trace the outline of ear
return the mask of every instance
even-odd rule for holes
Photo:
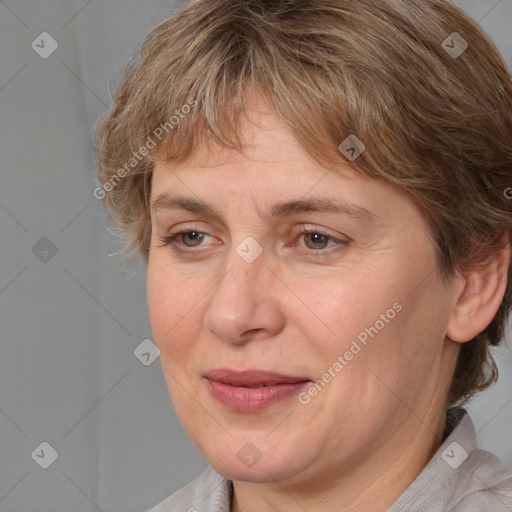
[[[497,252],[487,268],[476,270],[465,279],[465,284],[460,292],[448,322],[446,336],[454,341],[461,343],[469,341],[488,327],[499,308],[503,299],[506,289],[511,250],[509,241],[506,247]]]

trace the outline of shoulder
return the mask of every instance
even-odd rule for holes
[[[171,495],[146,512],[172,512],[176,511],[185,512],[225,512],[229,512],[230,508],[232,485],[231,481],[216,472],[210,464],[205,471],[192,481]]]
[[[466,411],[457,410],[457,423],[450,434],[422,472],[391,508],[388,512],[508,512],[512,511],[512,468],[491,453],[477,447],[475,427]]]
[[[461,466],[455,482],[458,488],[457,497],[453,504],[453,512],[469,512],[475,510],[490,512],[510,512],[512,508],[512,468],[507,465],[493,454],[480,449],[476,449],[470,453],[467,459]]]

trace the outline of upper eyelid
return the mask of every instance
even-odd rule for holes
[[[329,233],[327,229],[323,228],[319,228],[305,223],[302,223],[297,227],[292,230],[296,235],[307,234],[311,232],[321,234],[330,238],[342,241],[343,237],[350,241],[350,238],[346,235],[341,235]],[[212,238],[216,238],[205,230],[191,226],[186,225],[179,228],[169,230],[164,236],[170,237],[171,236],[189,233],[190,232],[196,232],[207,235]]]

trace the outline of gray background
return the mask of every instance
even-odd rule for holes
[[[33,0],[6,0],[0,4],[0,335],[0,512],[64,511],[85,512],[144,511],[195,477],[208,464],[183,432],[168,396],[159,358],[146,367],[133,353],[143,340],[152,338],[146,303],[145,265],[141,260],[123,269],[121,256],[112,255],[121,249],[121,244],[108,230],[114,229],[100,202],[93,197],[94,179],[90,140],[91,126],[110,104],[108,80],[126,62],[138,42],[150,28],[170,14],[178,4],[161,0]],[[469,406],[482,445],[512,465],[512,448],[509,435],[512,418],[512,355],[509,347],[496,349],[501,374],[499,383]],[[478,0],[458,2],[490,33],[512,69],[512,0]],[[56,51],[44,60],[30,45],[43,32],[47,32],[59,43]],[[40,443],[48,442],[59,455],[46,470],[38,465],[50,461],[51,451]],[[47,38],[42,51],[51,47]]]

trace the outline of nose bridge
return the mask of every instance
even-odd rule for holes
[[[214,290],[214,295],[221,297],[223,302],[227,303],[231,302],[235,305],[247,308],[260,296],[260,286],[262,281],[265,264],[265,258],[261,245],[251,236],[245,236],[240,242],[233,244],[226,259],[226,272]]]
[[[208,304],[204,319],[206,329],[215,333],[217,337],[225,340],[234,341],[240,340],[245,331],[265,328],[268,318],[264,318],[261,314],[263,305],[270,299],[268,280],[264,277],[266,265],[262,247],[253,237],[245,236],[240,242],[233,244],[226,259],[225,272],[213,289],[211,299]]]

